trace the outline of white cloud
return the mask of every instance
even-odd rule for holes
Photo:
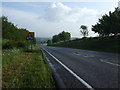
[[[0,16],[2,16],[2,3],[0,3]]]
[[[58,22],[64,20],[65,19],[66,21],[65,17],[66,19],[66,15],[67,17],[68,15],[71,10],[72,9],[66,6],[61,3],[54,3],[52,4],[46,8],[44,18],[49,21],[53,21],[51,22],[55,21]]]
[[[4,7],[3,10],[3,15],[7,16],[9,21],[14,23],[19,25],[17,26],[20,27],[21,27],[29,29],[33,24],[33,22],[34,24],[37,19],[38,15],[28,12],[18,10],[12,9],[14,8]]]
[[[90,35],[91,36],[95,36],[96,34],[90,30],[91,26],[92,25],[96,24],[97,20],[104,14],[108,12],[108,10],[98,11],[93,9],[83,8],[72,8],[65,5],[61,3],[52,3],[52,4],[48,6],[45,10],[44,15],[38,15],[33,13],[17,10],[10,8],[7,7],[3,9],[3,14],[8,17],[10,21],[16,24],[18,24],[18,27],[21,27],[26,28],[31,31],[33,31],[35,32],[37,37],[50,37],[64,30],[69,32],[71,33],[73,37],[79,37],[80,35],[79,29],[80,25],[87,25],[89,27]]]
[[[38,16],[35,14],[28,12],[17,10],[16,10],[12,8],[4,7],[3,10],[3,15],[8,16],[10,21],[17,22],[22,22],[18,24],[22,25],[26,24],[24,23],[32,23],[32,21],[34,21]],[[31,21],[31,22],[30,22],[30,21]]]
[[[58,0],[56,1],[65,2],[111,2],[120,1],[118,0]],[[56,0],[54,0],[5,0],[2,2],[52,2]]]
[[[28,12],[22,11],[7,7],[4,7],[3,10],[3,15],[7,16],[9,21],[13,23],[18,25],[19,28],[25,28],[29,30],[30,31],[34,31],[37,37],[49,37],[53,35],[55,28],[56,25],[46,21],[42,19],[40,20],[38,20],[39,15]],[[51,26],[51,30],[50,28]]]
[[[47,7],[44,15],[43,18],[49,21],[56,22],[68,22],[73,23],[81,21],[86,21],[90,19],[92,19],[92,17],[95,17],[96,18],[98,14],[99,14],[97,10],[93,10],[85,8],[73,8],[66,6],[61,3],[52,3],[48,8]]]
[[[118,3],[118,7],[120,8],[120,0]]]
[[[114,11],[114,8],[107,10],[108,9],[100,11],[92,9],[84,8],[72,8],[65,5],[61,3],[52,3],[51,5],[46,8],[45,13],[42,17],[41,15],[42,20],[44,18],[46,20],[51,22],[55,22],[56,24],[56,22],[67,23],[79,23],[88,24],[90,25],[96,23],[96,22],[98,19],[99,18],[106,13],[107,15],[109,11]]]
[[[2,8],[0,6],[0,18],[2,15]]]

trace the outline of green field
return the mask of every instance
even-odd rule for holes
[[[53,79],[52,76],[51,72],[48,65],[45,60],[44,61],[43,55],[39,48],[38,47],[34,47],[32,51],[23,51],[19,49],[13,49],[3,50],[2,55],[2,87],[5,88],[55,88],[55,84]]]
[[[68,41],[55,44],[51,45],[53,46],[64,47],[71,48],[82,49],[91,50],[98,51],[111,52],[116,53],[120,53],[120,36],[112,36],[110,37],[97,37],[89,38],[79,39]]]

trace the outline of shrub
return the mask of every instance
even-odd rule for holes
[[[15,46],[14,45],[12,41],[8,41],[3,43],[2,44],[2,49],[11,49]]]
[[[25,48],[26,44],[23,42],[19,42],[21,41],[17,42],[16,41],[15,47],[18,48]]]

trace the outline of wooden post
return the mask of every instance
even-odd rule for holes
[[[32,49],[32,39],[31,41],[31,51]]]

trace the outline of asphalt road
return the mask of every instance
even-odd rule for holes
[[[120,88],[120,67],[120,54],[116,54],[110,53],[101,52],[85,50],[75,49],[65,48],[55,47],[41,46],[41,48],[43,51],[48,61],[51,66],[55,71],[54,73],[56,73],[59,79],[59,81],[64,85],[60,87],[67,88],[89,88],[92,90],[92,89],[103,88]]]

